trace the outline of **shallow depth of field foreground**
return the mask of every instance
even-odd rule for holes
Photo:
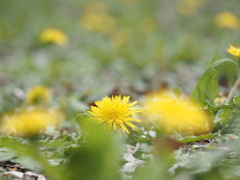
[[[10,1],[0,1],[0,179],[7,180],[168,180],[240,180],[240,25],[239,0],[224,1],[212,0],[149,0],[70,0],[38,0]]]

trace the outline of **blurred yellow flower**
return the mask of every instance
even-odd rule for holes
[[[158,24],[156,20],[150,17],[144,17],[146,18],[142,19],[141,24],[141,28],[144,33],[149,34],[154,32],[154,30],[155,32],[158,26]]]
[[[235,47],[231,45],[229,46],[231,47],[227,48],[227,52],[237,57],[240,57],[240,48]]]
[[[112,33],[115,28],[116,24],[115,20],[112,16],[107,13],[107,8],[105,4],[101,2],[97,1],[92,1],[88,3],[87,3],[84,9],[85,13],[80,19],[79,22],[82,28],[88,31],[96,31],[106,34]]]
[[[80,21],[79,22],[85,30],[92,31],[96,31],[100,28],[98,27],[101,27],[101,22],[102,24],[101,20],[100,16],[99,16],[95,14],[90,13],[85,15],[80,19]]]
[[[127,42],[128,42],[128,41],[131,37],[131,31],[128,29],[123,29],[116,31],[111,37],[111,41],[112,41],[114,46],[117,47],[121,46]]]
[[[54,43],[58,45],[63,45],[67,43],[68,39],[67,37],[61,30],[53,28],[48,28],[50,29],[47,29],[42,32],[41,32],[40,36],[40,40],[44,43]]]
[[[226,97],[222,97],[220,98],[216,98],[214,99],[214,103],[218,105],[224,104],[225,100],[226,102]]]
[[[202,3],[205,0],[181,0],[179,6],[178,5],[178,10],[182,15],[187,16],[191,15]]]
[[[2,118],[1,131],[5,134],[9,135],[24,136],[31,136],[36,135],[45,131],[47,126],[52,126],[57,125],[60,121],[62,117],[59,111],[52,109],[26,109],[28,110],[23,110],[15,114],[9,115],[5,115],[3,119]]]
[[[107,34],[111,33],[115,29],[116,23],[114,18],[110,15],[106,13],[87,13],[82,18],[81,17],[79,22],[81,26],[82,27],[86,30],[91,31],[97,31],[102,33]]]
[[[185,99],[164,93],[163,93],[152,99],[153,100],[148,99],[143,103],[146,108],[143,114],[146,119],[155,123],[159,129],[163,131],[166,134],[173,134],[176,132],[182,135],[202,135],[211,132],[213,125],[210,116],[204,111],[201,108],[198,104],[192,103]]]
[[[240,28],[240,22],[238,18],[233,14],[229,12],[223,12],[219,14],[218,14],[215,19],[215,22],[218,27],[223,28],[228,28],[234,30],[236,30]]]
[[[136,130],[138,130],[138,129],[132,122],[142,123],[141,122],[141,120],[131,117],[137,115],[135,114],[142,111],[142,109],[140,108],[136,108],[132,107],[138,102],[136,101],[129,103],[128,104],[130,96],[124,96],[122,99],[120,95],[118,96],[112,96],[112,98],[108,97],[107,96],[100,101],[95,102],[96,106],[91,106],[91,111],[87,111],[93,116],[89,119],[91,119],[99,123],[104,123],[108,130],[114,129],[115,130],[117,129],[120,134],[121,132],[120,130],[129,134],[129,129],[125,126],[128,126]]]
[[[92,13],[96,14],[101,13],[105,13],[107,10],[107,8],[105,4],[101,2],[97,1],[90,1],[92,2],[88,2],[85,6],[84,9],[85,13]]]
[[[36,86],[34,87],[28,91],[26,95],[25,102],[30,105],[46,104],[50,102],[52,97],[51,94],[51,93],[50,89],[44,86]]]

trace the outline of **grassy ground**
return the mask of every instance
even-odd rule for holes
[[[231,43],[235,47],[239,46],[240,24],[239,2],[235,0],[230,1],[178,0],[169,1],[157,0],[148,1],[142,0],[63,1],[28,0],[24,1],[4,1],[0,3],[0,116],[1,120],[0,153],[0,162],[11,160],[44,175],[49,179],[65,180],[70,179],[110,179],[153,179],[185,179],[190,180],[227,179],[239,179],[239,121],[239,89],[235,89],[232,97],[228,96],[238,76],[238,54],[228,54],[227,49]],[[130,96],[128,104],[138,100],[137,108],[145,109],[146,99],[150,98],[168,99],[179,102],[180,106],[164,104],[154,104],[150,114],[128,114],[142,121],[142,123],[134,122],[132,126],[127,124],[127,131],[117,123],[117,127],[125,131],[122,136],[115,132],[114,127],[108,127],[114,131],[110,133],[89,120],[91,107],[96,106],[95,102],[112,95]],[[201,111],[207,111],[209,117],[200,120],[196,119],[198,112],[192,111],[195,107],[183,101],[182,97],[201,104]],[[165,109],[160,114],[170,117],[161,124],[147,120],[155,118],[154,113],[159,113],[158,109]],[[113,112],[111,108],[115,106],[110,100],[109,107],[103,103],[107,116],[112,117],[116,114],[121,114],[119,109]],[[160,97],[153,94],[162,90],[170,90],[175,95]],[[204,130],[206,123],[209,123],[209,128]],[[136,113],[131,108],[127,112]],[[33,89],[40,86],[40,90]],[[226,97],[230,98],[226,104]],[[124,115],[124,122],[128,121]],[[130,107],[126,105],[122,109]]]

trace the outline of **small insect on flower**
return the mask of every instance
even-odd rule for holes
[[[48,28],[50,29],[47,29],[42,32],[41,32],[40,36],[40,40],[44,43],[53,43],[59,45],[63,45],[67,43],[68,39],[66,36],[61,30],[53,28]]]
[[[128,128],[127,127],[127,126],[136,130],[138,130],[138,129],[132,122],[142,123],[140,122],[142,121],[132,117],[133,116],[135,116],[138,112],[142,112],[142,109],[133,107],[137,102],[137,101],[131,102],[133,103],[128,103],[130,97],[128,96],[123,96],[123,98],[122,99],[120,95],[118,96],[112,96],[112,98],[108,97],[107,96],[100,101],[95,102],[95,103],[97,107],[93,106],[91,106],[91,111],[87,111],[93,116],[89,118],[99,123],[104,123],[108,130],[112,129],[116,130],[116,128],[121,135],[121,130],[129,134],[130,133]]]
[[[235,47],[230,44],[230,46],[231,47],[227,48],[227,51],[228,53],[233,55],[237,57],[240,57],[240,48]]]
[[[49,103],[51,100],[51,93],[50,89],[44,86],[36,86],[34,87],[28,91],[25,99],[25,102],[30,105],[34,105],[45,104]]]

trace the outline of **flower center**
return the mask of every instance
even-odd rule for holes
[[[116,109],[112,109],[108,112],[109,118],[110,119],[115,120],[117,118],[118,114],[117,110]]]
[[[119,114],[119,110],[118,112],[117,109],[113,108],[114,109],[109,110],[107,116],[108,114],[108,122],[110,123],[114,122],[118,124],[121,123],[123,123],[123,121],[118,117],[122,115]]]

